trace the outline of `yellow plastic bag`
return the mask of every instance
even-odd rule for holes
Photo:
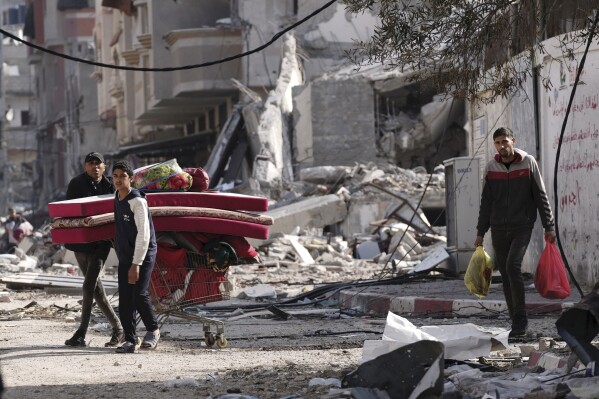
[[[469,291],[470,291],[480,298],[484,297],[488,294],[492,276],[493,268],[493,264],[490,256],[484,250],[482,246],[478,246],[471,258],[464,277],[464,282]]]

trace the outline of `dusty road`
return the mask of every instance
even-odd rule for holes
[[[307,386],[311,378],[341,378],[346,372],[356,366],[361,354],[361,347],[364,339],[379,339],[384,327],[384,319],[341,319],[334,316],[320,315],[284,321],[270,319],[244,318],[226,323],[225,331],[230,340],[227,349],[210,349],[204,345],[201,325],[184,320],[172,320],[162,327],[164,338],[156,351],[145,351],[130,355],[116,354],[114,350],[102,347],[110,332],[102,329],[103,318],[99,317],[94,322],[98,331],[91,329],[87,336],[90,346],[86,348],[69,348],[62,345],[78,325],[62,308],[76,307],[78,297],[48,296],[41,294],[18,293],[19,300],[1,304],[0,339],[0,362],[7,390],[4,398],[129,398],[133,397],[160,398],[175,396],[179,398],[217,397],[227,393],[241,393],[262,398],[280,398],[291,395],[300,395],[306,398],[322,397],[328,388]],[[23,314],[23,309],[33,299],[39,304],[29,308],[28,313]]]
[[[364,339],[380,339],[385,325],[384,317],[349,317],[339,314],[333,306],[329,309],[314,309],[315,313],[282,320],[257,315],[251,316],[222,317],[229,344],[225,349],[206,348],[201,324],[183,319],[171,319],[162,326],[163,339],[156,351],[143,351],[130,355],[116,354],[114,350],[103,346],[109,334],[104,318],[96,312],[87,337],[90,346],[85,348],[70,348],[62,345],[77,327],[78,304],[79,296],[47,295],[41,291],[11,292],[11,303],[0,302],[0,365],[7,388],[4,398],[130,398],[134,397],[155,398],[175,397],[182,398],[217,398],[228,393],[241,394],[259,398],[323,398],[330,389],[325,386],[308,386],[312,378],[341,378],[359,365]],[[416,325],[475,323],[483,326],[508,327],[508,321],[503,319],[453,319],[409,318]],[[556,336],[553,317],[530,318],[532,336]],[[515,345],[508,350],[520,353]],[[33,300],[38,304],[27,307]]]

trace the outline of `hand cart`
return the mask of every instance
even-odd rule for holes
[[[216,344],[218,348],[227,348],[228,342],[224,333],[224,322],[217,320],[196,315],[188,311],[189,307],[202,304],[229,299],[229,284],[226,276],[228,268],[228,262],[224,265],[217,265],[215,261],[209,254],[205,255],[194,252],[187,251],[181,264],[172,264],[168,262],[162,262],[157,260],[152,275],[149,291],[160,325],[164,324],[171,316],[198,322],[202,324],[204,333],[204,340],[207,347],[211,347]]]

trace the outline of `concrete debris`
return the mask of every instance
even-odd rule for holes
[[[242,293],[237,296],[240,298],[277,298],[277,293],[274,287],[266,284],[258,284],[253,286],[245,288]]]
[[[17,309],[5,310],[0,310],[0,321],[9,321],[31,319],[52,319],[75,320],[74,314],[79,313],[80,307],[73,308],[63,307],[57,305],[53,305],[45,307],[40,305],[36,302],[32,300],[29,304]]]
[[[271,237],[277,233],[289,234],[296,227],[304,228],[306,227],[321,228],[331,225],[334,225],[344,220],[347,214],[347,210],[345,201],[334,194],[330,194],[319,197],[312,197],[299,202],[284,206],[271,210],[265,213],[274,219],[274,223],[269,229]]]
[[[305,168],[300,171],[300,180],[306,182],[316,184],[337,184],[343,181],[350,175],[352,168],[343,166],[319,166],[315,167]]]
[[[11,302],[11,299],[9,295],[9,292],[3,291],[1,292],[0,293],[0,302]]]
[[[278,187],[282,179],[292,180],[292,176],[290,146],[288,142],[287,127],[287,117],[292,111],[292,88],[303,83],[302,75],[296,53],[296,41],[294,35],[286,34],[283,44],[283,55],[280,74],[275,89],[271,91],[265,103],[265,107],[260,117],[260,121],[257,130],[248,132],[251,141],[254,133],[260,143],[259,157],[254,161],[253,178],[259,182],[261,187],[266,188]]]
[[[428,256],[419,264],[414,267],[413,272],[418,273],[427,272],[437,268],[450,269],[449,262],[450,256],[446,249],[442,246],[436,246],[434,249],[430,250]]]

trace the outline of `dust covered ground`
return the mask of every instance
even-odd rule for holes
[[[255,397],[260,399],[275,398],[326,398],[331,386],[308,386],[313,378],[342,380],[344,375],[358,367],[364,341],[368,339],[381,340],[386,318],[361,315],[351,317],[340,313],[332,302],[328,308],[303,307],[309,314],[297,315],[287,320],[277,319],[267,312],[248,314],[209,313],[210,316],[223,321],[228,344],[226,349],[207,348],[201,323],[187,319],[169,319],[162,327],[163,338],[156,351],[140,351],[134,354],[118,354],[103,345],[108,339],[110,331],[103,316],[95,311],[87,336],[88,348],[72,348],[64,346],[64,340],[70,337],[78,325],[80,296],[52,295],[39,291],[11,291],[11,302],[0,302],[0,365],[7,389],[3,398],[129,398],[133,397],[156,398],[172,397],[185,398],[216,398],[229,393],[231,398]],[[418,326],[428,325],[474,323],[483,326],[508,328],[509,322],[505,317],[487,318],[413,318],[409,320]],[[556,337],[553,316],[530,318],[530,341],[536,342],[539,336]],[[502,355],[516,359],[506,362],[498,361],[505,370],[519,366],[520,349],[515,344]]]
[[[87,337],[90,346],[85,348],[70,348],[63,345],[78,325],[71,309],[77,309],[77,297],[46,295],[40,291],[13,293],[11,303],[0,303],[0,336],[2,341],[0,359],[6,390],[4,398],[129,398],[133,397],[160,398],[175,396],[179,398],[217,397],[229,393],[237,393],[264,398],[279,398],[296,394],[309,399],[321,397],[329,391],[328,387],[308,387],[311,378],[340,378],[355,367],[361,355],[361,347],[364,339],[379,339],[384,327],[384,319],[356,318],[337,318],[333,315],[308,316],[285,321],[260,318],[243,318],[226,323],[225,330],[229,343],[227,349],[212,349],[205,346],[201,324],[187,320],[169,320],[162,328],[164,338],[156,350],[123,355],[103,346],[109,335],[105,320],[97,314]],[[36,300],[36,305],[24,307]]]

